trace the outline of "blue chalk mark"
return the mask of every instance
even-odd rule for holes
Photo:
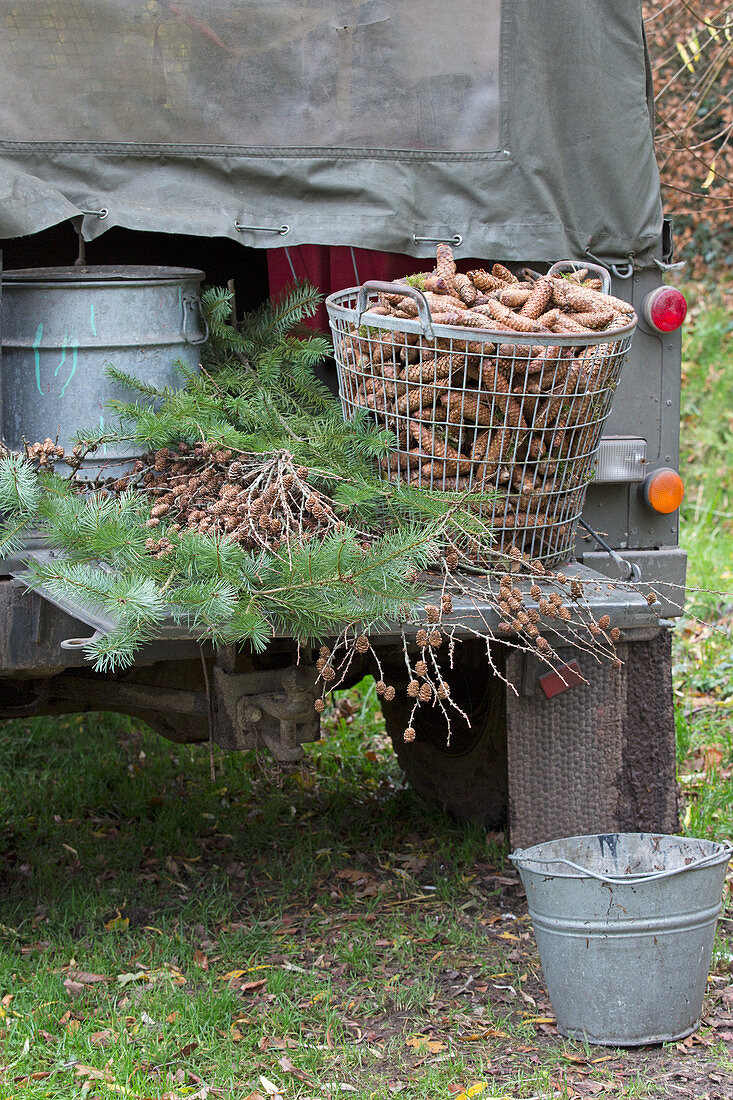
[[[54,378],[58,373],[66,358],[66,351],[68,340],[68,331],[66,331],[63,338],[62,343],[62,354],[61,359],[54,373]]]
[[[35,372],[37,388],[40,395],[45,396],[44,392],[41,387],[40,376],[40,356],[39,349],[43,333],[43,324],[42,322],[38,325],[35,339],[33,345],[35,361]]]
[[[91,329],[94,336],[98,336],[98,335],[95,323],[94,306],[93,301],[90,305],[90,315]]]
[[[72,368],[70,373],[60,392],[60,398],[64,396],[65,390],[76,372],[78,355],[78,348],[79,342],[77,338],[70,341],[70,345],[72,349]]]

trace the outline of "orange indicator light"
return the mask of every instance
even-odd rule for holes
[[[654,511],[663,514],[670,514],[678,509],[684,497],[684,487],[681,477],[675,470],[668,468],[661,468],[652,473],[645,479],[642,489],[645,501]]]

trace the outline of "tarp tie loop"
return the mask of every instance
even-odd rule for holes
[[[463,242],[463,236],[456,234],[449,238],[441,237],[417,236],[413,233],[412,238],[414,244],[423,243],[437,244],[442,243],[448,243],[458,248]]]
[[[290,232],[291,228],[287,223],[277,227],[241,225],[236,219],[234,225],[237,232],[257,232],[276,233],[280,235],[285,235]]]

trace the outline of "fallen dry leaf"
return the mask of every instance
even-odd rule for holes
[[[422,1052],[427,1051],[431,1053],[438,1053],[446,1048],[446,1044],[438,1040],[432,1040],[427,1036],[415,1036],[406,1040],[406,1044],[416,1050]]]
[[[14,1078],[14,1085],[22,1087],[32,1082],[46,1079],[51,1076],[51,1071],[38,1071],[28,1075]]]
[[[260,1074],[259,1080],[265,1092],[269,1096],[281,1096],[282,1094],[280,1088],[267,1078],[261,1075]]]
[[[116,1040],[116,1034],[109,1028],[99,1031],[93,1033],[90,1038],[92,1045],[102,1047],[106,1047],[110,1046],[112,1042]]]
[[[82,984],[88,985],[108,982],[109,978],[103,975],[98,974],[75,969],[68,969],[66,972],[69,979]]]
[[[63,985],[71,999],[78,999],[87,990],[84,984],[75,981],[69,978],[63,981]]]
[[[124,917],[118,912],[117,916],[116,916],[104,924],[105,930],[112,931],[122,931],[128,928],[130,922],[128,917]]]
[[[248,981],[240,984],[236,984],[235,988],[239,989],[241,993],[251,993],[263,988],[266,984],[266,979],[258,979],[260,980]]]
[[[259,1043],[259,1049],[264,1052],[271,1048],[280,1050],[295,1049],[300,1046],[300,1041],[290,1038],[271,1037],[267,1036],[262,1038]]]
[[[278,1059],[278,1064],[283,1072],[292,1074],[298,1079],[311,1085],[314,1085],[313,1079],[294,1065],[294,1064],[287,1054]]]
[[[194,954],[194,964],[205,971],[209,971],[209,962],[207,954],[197,948]]]

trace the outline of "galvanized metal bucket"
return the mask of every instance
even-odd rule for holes
[[[110,398],[135,399],[133,395],[111,382],[106,373],[110,364],[157,388],[182,386],[178,362],[195,371],[206,332],[199,313],[199,294],[204,272],[185,268],[89,266],[8,271],[3,276],[2,437],[11,450],[23,451],[24,443],[51,437],[69,450],[76,431],[96,428],[103,435],[108,417],[104,404]],[[140,450],[132,445],[102,448],[80,473],[92,478],[100,474],[118,476]]]
[[[560,1033],[598,1044],[633,1046],[678,1039],[694,1031],[700,1018],[726,870],[733,850],[730,845],[697,839],[646,833],[616,833],[556,839],[511,854],[522,878],[546,982]]]

